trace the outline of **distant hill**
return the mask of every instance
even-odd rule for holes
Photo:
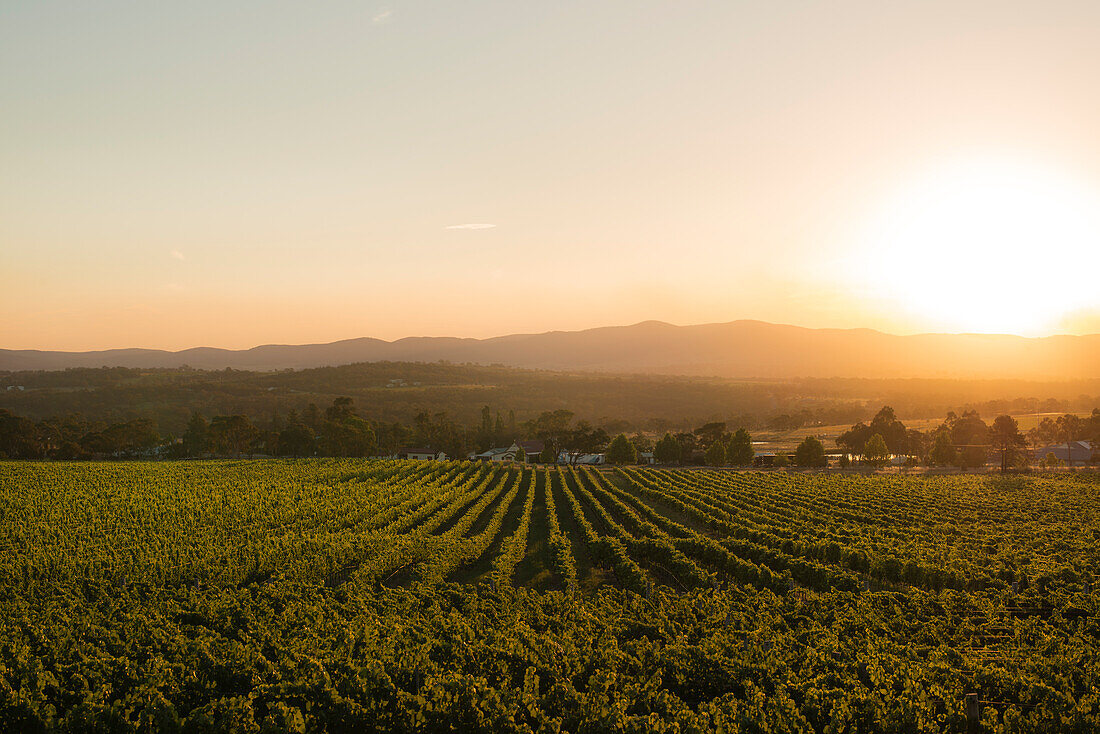
[[[867,329],[814,329],[746,320],[684,327],[653,321],[626,326],[472,339],[445,337],[411,337],[389,342],[370,337],[323,344],[261,346],[243,351],[202,347],[178,351],[123,349],[88,352],[0,350],[0,371],[45,370],[100,366],[226,368],[257,370],[293,369],[381,361],[493,364],[540,369],[753,378],[844,377],[887,378],[952,378],[1054,380],[1100,377],[1100,335],[1029,338],[1009,335],[949,334],[893,335]]]

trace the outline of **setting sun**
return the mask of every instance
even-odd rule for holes
[[[859,234],[848,269],[855,286],[911,312],[913,318],[945,328],[978,332],[1043,333],[1055,327],[1068,314],[1087,306],[1095,296],[1095,278],[1100,259],[1100,191],[1053,167],[1004,157],[985,156],[951,161],[927,170],[883,198],[878,209]]]
[[[632,0],[589,2],[61,2],[4,2],[0,39],[0,730],[158,732],[800,732],[1100,732],[1100,149],[1100,1],[763,2]]]

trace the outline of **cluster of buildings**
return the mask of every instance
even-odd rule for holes
[[[492,463],[509,463],[518,462],[530,464],[539,462],[545,447],[544,442],[537,440],[515,441],[509,447],[496,447],[480,453],[469,453],[466,458],[471,461],[480,461]],[[448,458],[445,453],[426,447],[400,449],[392,458],[416,460],[444,460]],[[575,456],[571,453],[563,451],[557,455],[556,464],[567,464],[598,465],[605,463],[605,455],[601,453],[582,454]],[[656,463],[652,452],[639,453],[639,463],[650,464]]]
[[[507,447],[496,447],[480,453],[467,454],[467,460],[495,463],[539,463],[545,444],[540,440],[516,441]],[[1090,441],[1073,441],[1033,449],[1033,464],[1042,461],[1051,454],[1063,465],[1069,467],[1086,467],[1094,463],[1094,448]],[[445,460],[449,457],[443,452],[427,447],[401,449],[391,458],[417,460]],[[563,450],[557,455],[556,464],[600,465],[605,463],[605,455],[601,453],[582,454],[577,456]],[[754,467],[768,468],[775,465],[776,453],[767,451],[758,451],[753,462]],[[638,458],[638,464],[655,464],[653,452],[641,452]],[[890,465],[904,465],[908,456],[892,457]],[[836,463],[841,453],[833,451],[826,454],[829,463]]]

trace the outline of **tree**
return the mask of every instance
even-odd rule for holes
[[[316,449],[314,434],[300,418],[296,412],[291,410],[288,414],[285,426],[279,434],[278,442],[280,453],[289,454],[295,457],[312,456]]]
[[[1100,461],[1100,408],[1094,408],[1087,422],[1087,427],[1091,440],[1093,451],[1092,461],[1096,462]]]
[[[1032,428],[1028,433],[1028,437],[1032,444],[1037,447],[1049,445],[1057,442],[1059,438],[1059,429],[1055,421],[1048,417],[1044,417],[1035,428]]]
[[[689,464],[693,463],[697,442],[696,436],[692,433],[684,433],[682,432],[675,435],[675,439],[679,445],[680,449],[679,462],[682,464]]]
[[[957,460],[957,453],[953,444],[947,431],[937,431],[935,436],[931,450],[929,454],[929,461],[934,466],[947,466],[954,465]]]
[[[889,458],[889,450],[885,440],[881,435],[876,433],[869,438],[863,448],[864,461],[873,467],[880,468],[886,464]]]
[[[309,403],[304,413],[303,418],[305,424],[316,433],[320,430],[322,419],[321,413],[315,403]]]
[[[605,454],[605,459],[607,463],[620,465],[637,463],[637,453],[633,445],[624,434],[620,433],[610,443]]]
[[[964,411],[962,415],[954,420],[950,428],[952,441],[958,450],[957,459],[958,465],[963,468],[972,468],[984,466],[987,458],[989,446],[989,429],[976,410]]]
[[[725,447],[721,441],[714,441],[705,452],[705,458],[707,465],[714,467],[723,466],[726,462],[726,451]]]
[[[1064,414],[1056,419],[1055,424],[1057,431],[1059,440],[1067,442],[1071,442],[1083,438],[1083,430],[1085,426],[1085,422],[1079,416],[1072,414]]]
[[[1041,468],[1056,468],[1064,465],[1064,462],[1060,459],[1052,452],[1048,452],[1044,458],[1040,463]]]
[[[790,462],[789,458],[785,452],[779,451],[781,452],[777,452],[774,458],[774,467],[784,467],[788,466]]]
[[[882,436],[890,453],[895,454],[907,454],[907,431],[903,423],[897,419],[894,409],[889,406],[884,406],[872,420],[869,429],[872,435],[877,434]]]
[[[1084,452],[1079,451],[1075,454],[1074,442],[1085,437],[1087,422],[1081,420],[1079,416],[1071,414],[1065,414],[1056,420],[1059,439],[1067,444],[1067,459],[1071,467],[1074,461],[1081,459],[1090,459]]]
[[[493,443],[492,418],[491,408],[488,404],[482,407],[480,415],[480,424],[476,434],[476,444],[478,451],[485,451],[492,447]]]
[[[872,434],[868,426],[861,421],[855,424],[847,431],[839,435],[836,440],[837,446],[849,453],[857,455],[862,455],[864,446]]]
[[[347,397],[335,398],[332,406],[326,410],[324,423],[321,432],[320,448],[324,454],[333,456],[356,457],[370,456],[376,449],[376,436],[368,423],[356,415],[352,399]],[[431,420],[427,420],[429,426],[426,430],[430,433]],[[424,414],[423,413],[418,416],[418,421]]]
[[[667,464],[680,461],[680,445],[670,432],[666,432],[664,436],[658,441],[654,449],[654,457],[656,462],[660,464]]]
[[[824,447],[820,440],[812,436],[807,436],[799,445],[796,449],[795,454],[795,462],[798,466],[807,467],[823,467],[827,465]]]
[[[726,432],[726,422],[711,422],[695,429],[694,434],[698,437],[701,447],[707,447],[716,442],[720,442]]]
[[[571,433],[569,427],[574,416],[573,412],[562,409],[554,411],[546,411],[540,414],[538,418],[528,425],[531,433],[548,445],[553,445],[556,450],[564,449]],[[483,412],[483,420],[488,420],[487,408]],[[554,461],[558,458],[555,454]]]
[[[258,431],[247,417],[243,415],[223,416],[214,416],[210,423],[209,430],[211,444],[216,452],[236,457],[249,450],[253,442],[258,435]]]
[[[736,466],[747,466],[753,463],[755,452],[752,446],[751,437],[748,431],[742,427],[737,430],[733,435],[729,443],[727,450],[728,455],[727,458],[730,463]]]
[[[634,445],[639,454],[646,452],[650,452],[654,450],[654,444],[652,440],[640,432],[636,432],[630,439],[632,444]]]
[[[209,436],[207,423],[204,417],[198,412],[193,412],[187,426],[186,431],[183,436],[184,452],[189,456],[201,456],[208,448]]]
[[[548,440],[544,442],[544,446],[539,457],[539,462],[545,464],[554,464],[557,460],[557,449],[551,441]]]
[[[885,405],[874,417],[869,425],[860,422],[852,426],[850,430],[840,435],[836,441],[838,446],[856,454],[861,453],[866,443],[875,434],[882,436],[890,453],[899,454],[905,454],[909,453],[907,437],[907,430],[902,422],[897,419],[893,408]]]
[[[594,453],[609,442],[609,438],[605,430],[601,428],[593,428],[589,422],[584,420],[578,422],[569,434],[568,442],[570,447],[571,460],[574,464],[582,455]]]
[[[930,446],[931,436],[915,429],[908,429],[906,432],[906,453],[909,457],[917,459],[914,463],[927,461]]]
[[[1009,465],[1015,457],[1018,449],[1024,447],[1026,443],[1024,438],[1020,431],[1016,420],[1008,415],[1000,415],[994,420],[989,432],[990,441],[993,448],[1000,452],[1002,473],[1006,471]]]

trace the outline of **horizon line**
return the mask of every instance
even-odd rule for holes
[[[657,319],[647,319],[629,324],[614,324],[572,329],[552,329],[534,332],[518,332],[482,337],[416,334],[390,339],[363,335],[316,342],[270,342],[239,348],[202,345],[173,349],[137,346],[113,347],[79,350],[0,347],[1,352],[85,354],[127,351],[159,352],[173,354],[197,350],[208,350],[239,353],[270,347],[297,347],[324,346],[362,340],[371,340],[391,344],[413,339],[450,339],[479,342],[510,338],[575,333],[614,329],[627,329],[650,325],[675,328],[695,328],[741,324],[757,324],[809,331],[854,332],[869,332],[881,335],[903,338],[909,337],[948,336],[1005,337],[1033,340],[1063,337],[1080,338],[1100,336],[1100,332],[1083,334],[1053,333],[1035,336],[1004,332],[944,331],[928,331],[905,333],[890,332],[868,327],[811,327],[759,319],[745,318],[725,321],[684,324],[677,324]]]

